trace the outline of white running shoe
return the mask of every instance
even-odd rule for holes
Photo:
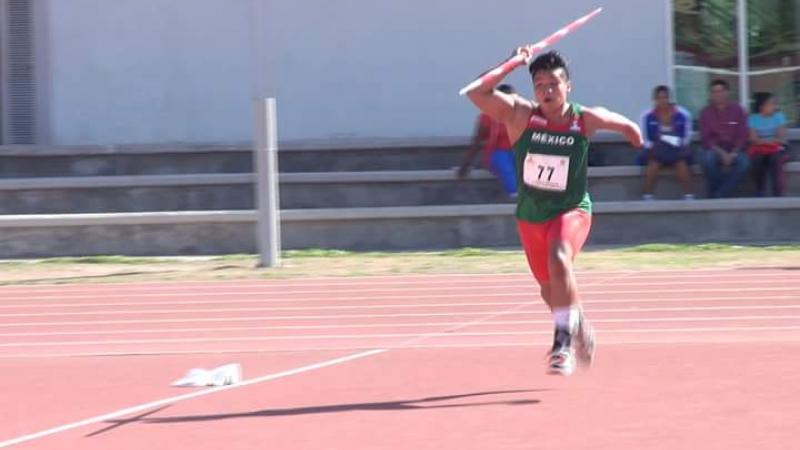
[[[571,349],[561,349],[561,350],[549,353],[548,358],[548,374],[554,375],[569,376],[575,371],[575,357]]]
[[[552,349],[547,353],[548,374],[567,376],[571,375],[574,371],[576,366],[576,359],[571,344],[571,334],[568,330],[560,328],[556,328],[554,336],[554,341]]]

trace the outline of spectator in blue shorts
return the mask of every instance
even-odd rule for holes
[[[654,88],[653,95],[654,108],[645,112],[642,117],[642,127],[645,141],[644,148],[638,158],[639,164],[646,165],[643,195],[643,200],[652,200],[658,174],[662,167],[674,167],[678,179],[684,191],[684,199],[694,199],[690,167],[692,163],[692,152],[690,146],[692,127],[692,119],[690,114],[686,109],[675,104],[670,101],[670,91],[667,86],[661,85]]]

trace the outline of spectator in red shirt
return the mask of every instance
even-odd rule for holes
[[[497,122],[482,112],[478,118],[471,146],[465,155],[464,160],[458,171],[458,177],[463,179],[468,176],[472,162],[477,154],[481,152],[481,165],[492,172],[501,182],[504,190],[509,197],[517,197],[517,184],[512,145],[510,141],[504,124]],[[515,90],[510,85],[504,84],[497,87],[498,90],[507,94],[514,94]]]
[[[740,105],[729,101],[729,86],[725,80],[717,79],[710,84],[710,105],[703,109],[700,116],[700,127],[702,144],[704,149],[703,164],[708,184],[708,198],[719,198],[729,196],[745,176],[749,165],[749,160],[746,154],[746,147],[748,138],[747,117],[746,113]]]

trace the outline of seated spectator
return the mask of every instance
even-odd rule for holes
[[[654,108],[645,112],[642,119],[642,128],[645,142],[644,147],[639,157],[639,163],[646,165],[645,178],[643,189],[643,200],[652,200],[658,174],[662,167],[674,167],[679,181],[684,191],[684,199],[694,199],[690,169],[692,162],[692,152],[690,147],[692,119],[690,113],[685,109],[670,102],[670,91],[668,87],[662,85],[656,87],[653,92]]]
[[[710,86],[710,105],[703,109],[700,116],[700,129],[704,153],[702,161],[708,184],[708,197],[713,198],[718,198],[730,196],[746,174],[749,164],[749,159],[745,153],[748,136],[746,113],[740,105],[729,101],[729,86],[726,81],[718,79],[713,81]]]
[[[472,162],[477,154],[481,152],[481,165],[495,174],[500,181],[506,194],[514,198],[517,194],[517,186],[515,166],[512,145],[508,136],[505,126],[485,114],[481,113],[478,118],[471,146],[466,153],[462,164],[458,170],[458,178],[464,178],[468,176]],[[509,85],[503,84],[496,89],[508,94],[514,94],[515,90]]]
[[[750,131],[750,146],[748,150],[756,183],[756,196],[766,196],[765,186],[767,177],[771,178],[772,195],[781,197],[784,193],[784,182],[783,165],[788,158],[788,154],[786,150],[787,122],[785,115],[777,109],[777,104],[775,98],[772,94],[763,92],[754,94],[753,112],[748,119],[748,124]]]

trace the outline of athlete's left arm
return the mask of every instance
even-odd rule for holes
[[[603,129],[618,132],[624,135],[629,142],[635,147],[641,147],[643,144],[642,134],[639,125],[620,114],[613,112],[601,107],[594,107],[590,108],[583,108],[587,135],[591,136],[597,131]]]

